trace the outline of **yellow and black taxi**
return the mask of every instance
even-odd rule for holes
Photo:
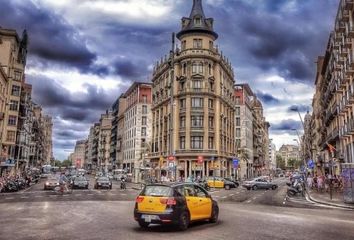
[[[172,224],[177,226],[180,230],[184,230],[188,228],[190,222],[207,220],[213,223],[217,222],[219,213],[219,210],[217,202],[211,198],[207,191],[198,185],[193,183],[174,183],[170,184],[150,184],[145,186],[141,193],[137,196],[134,212],[134,217],[141,227],[145,228],[152,224]]]
[[[207,180],[207,185],[211,188],[225,188],[226,190],[230,190],[232,188],[237,188],[238,185],[234,182],[220,177],[209,177]]]

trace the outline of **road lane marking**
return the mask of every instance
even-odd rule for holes
[[[14,199],[14,197],[7,197],[4,199],[11,200],[9,199]]]
[[[220,197],[224,199],[228,197],[226,196],[222,196],[224,197]]]
[[[247,203],[249,203],[253,200],[248,200]]]
[[[214,196],[215,198],[219,198],[221,196]]]
[[[128,195],[124,193],[120,194],[124,196],[126,195]]]
[[[82,196],[82,194],[75,194],[75,196]]]
[[[255,200],[258,198],[256,197],[251,198],[254,200]]]
[[[21,199],[28,199],[28,197],[24,196],[22,196]]]
[[[230,194],[229,196],[234,196],[234,194]]]
[[[40,198],[44,196],[37,195],[39,196],[33,196],[36,198]]]

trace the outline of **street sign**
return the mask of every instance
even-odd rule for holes
[[[215,159],[213,155],[210,159],[212,161],[216,160]]]
[[[240,161],[236,158],[234,158],[233,161],[233,168],[238,168],[239,162]]]
[[[198,156],[198,161],[197,159],[198,164],[202,164],[204,160],[203,157],[204,156]]]
[[[170,161],[174,161],[174,156],[169,156],[168,159]]]
[[[174,162],[169,162],[168,166],[170,167],[168,168],[174,168]]]
[[[308,162],[308,167],[312,169],[313,169],[315,164],[314,161],[310,159]]]

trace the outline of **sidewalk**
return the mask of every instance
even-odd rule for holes
[[[344,203],[343,197],[343,193],[341,193],[333,192],[332,200],[331,201],[329,192],[321,192],[323,193],[318,192],[315,190],[311,190],[307,191],[309,199],[313,201],[314,202],[325,205],[343,208],[350,209],[354,210],[354,204],[350,204]]]

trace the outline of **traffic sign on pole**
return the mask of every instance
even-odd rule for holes
[[[236,158],[234,158],[233,161],[233,168],[238,168],[239,162],[240,161]]]
[[[168,158],[169,161],[174,161],[175,158],[173,158],[175,157],[170,155]]]
[[[197,159],[198,164],[202,164],[204,160],[203,157],[204,156],[198,156],[198,161]]]

